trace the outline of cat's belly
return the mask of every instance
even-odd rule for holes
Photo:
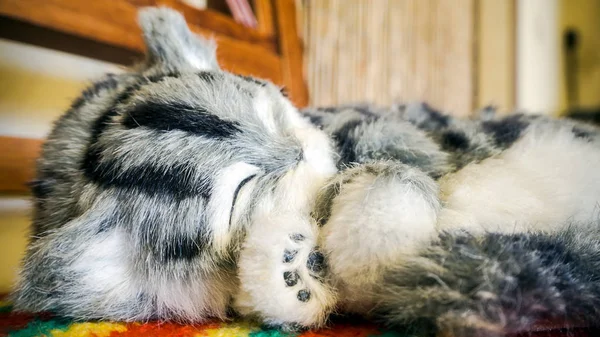
[[[574,137],[571,127],[564,125],[556,128],[544,126],[534,127],[508,150],[496,157],[487,159],[477,164],[472,164],[440,181],[441,195],[444,205],[438,219],[438,230],[461,229],[472,232],[501,232],[506,233],[530,231],[556,231],[572,223],[583,222],[597,218],[600,199],[600,144]]]

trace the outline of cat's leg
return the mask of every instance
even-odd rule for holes
[[[365,312],[371,308],[370,288],[377,284],[384,270],[403,261],[404,257],[414,255],[436,235],[435,224],[440,205],[436,183],[428,176],[417,169],[395,162],[378,162],[354,167],[339,174],[324,191],[318,200],[316,211],[322,225],[320,243],[328,260],[332,277],[337,281],[342,292],[340,296],[344,301],[348,310]]]
[[[323,324],[336,303],[336,296],[326,277],[324,259],[317,245],[319,228],[314,220],[310,216],[312,205],[319,189],[325,184],[327,179],[334,171],[316,169],[311,163],[315,158],[322,167],[324,163],[320,157],[314,158],[310,151],[305,151],[304,159],[294,168],[258,197],[238,262],[238,274],[240,281],[240,289],[234,300],[234,306],[239,313],[248,316],[254,316],[269,324],[286,328],[305,327],[315,327]],[[329,168],[334,168],[332,159],[327,157]]]

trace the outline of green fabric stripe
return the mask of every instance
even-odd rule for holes
[[[262,327],[264,330],[252,332],[249,335],[249,337],[294,337],[298,336],[298,334],[292,333],[286,333],[276,329],[269,329]]]
[[[8,337],[26,337],[49,336],[51,331],[57,329],[62,330],[66,330],[73,321],[66,319],[54,319],[46,321],[42,321],[38,319],[31,322],[23,329],[16,331],[9,332]]]
[[[10,313],[12,311],[13,307],[12,305],[3,305],[5,306],[0,306],[0,313]]]

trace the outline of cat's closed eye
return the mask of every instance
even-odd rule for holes
[[[230,225],[232,220],[233,214],[239,194],[243,187],[257,176],[256,174],[252,174],[241,181],[234,192],[232,202],[229,221]]]

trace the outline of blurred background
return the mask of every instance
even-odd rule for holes
[[[597,109],[600,104],[600,0],[423,0],[386,0],[364,1],[326,0],[327,1],[302,1],[307,75],[312,104],[336,104],[350,101],[363,100],[385,103],[412,100],[427,100],[433,105],[457,115],[467,115],[477,108],[493,104],[505,112],[517,109],[533,113],[559,114],[574,108]]]
[[[96,1],[62,0],[0,0],[0,292],[6,292],[14,281],[17,266],[26,246],[30,207],[24,181],[32,177],[34,159],[42,139],[49,133],[52,123],[93,79],[107,72],[118,72],[141,56],[141,41],[135,23],[135,9],[141,6],[163,4],[182,10],[197,32],[215,38],[219,44],[219,58],[225,69],[269,79],[290,89],[292,100],[298,105],[332,105],[353,102],[370,102],[385,104],[420,100],[458,116],[470,116],[478,109],[492,104],[502,113],[521,112],[560,115],[573,113],[593,115],[600,107],[600,0],[223,0],[219,1],[193,0],[100,0]]]

